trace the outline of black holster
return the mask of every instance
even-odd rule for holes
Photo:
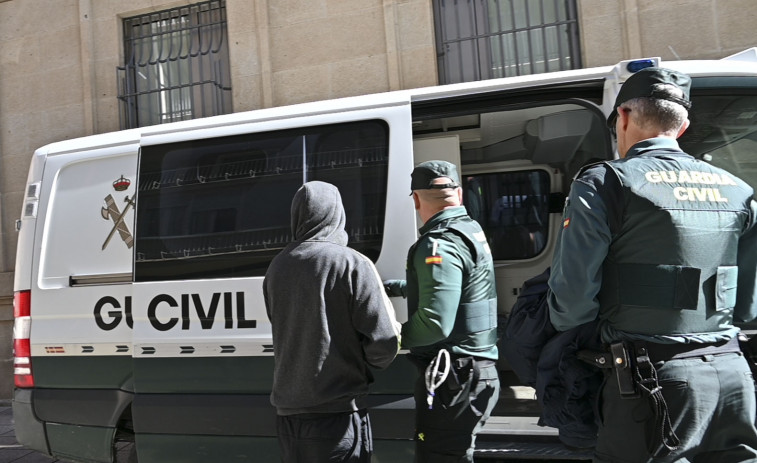
[[[578,351],[578,357],[582,360],[604,369],[613,369],[621,399],[635,399],[646,398],[649,402],[653,416],[653,423],[648,423],[646,437],[649,454],[655,457],[663,457],[679,446],[680,442],[673,429],[668,411],[667,405],[662,394],[662,388],[659,384],[656,370],[649,356],[646,348],[635,349],[632,343],[618,342],[610,345],[610,352]]]
[[[668,408],[662,393],[662,388],[659,384],[656,370],[648,354],[647,349],[642,347],[634,350],[634,373],[636,377],[636,384],[641,396],[647,398],[653,414],[654,423],[646,429],[647,449],[653,457],[663,457],[679,447],[680,441],[672,427]]]
[[[454,406],[466,400],[470,400],[470,396],[478,383],[480,373],[480,369],[473,357],[458,357],[452,361],[451,367],[447,378],[437,391],[442,407],[446,408]]]

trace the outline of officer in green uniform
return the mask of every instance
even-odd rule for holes
[[[608,123],[615,130],[620,159],[586,166],[573,181],[563,215],[563,224],[553,260],[549,301],[551,323],[561,332],[598,318],[601,338],[609,350],[606,356],[596,355],[596,365],[608,367],[601,393],[600,423],[595,462],[757,461],[757,431],[755,427],[755,389],[749,367],[739,348],[734,321],[749,321],[757,316],[756,282],[757,278],[757,208],[751,187],[735,176],[682,152],[676,140],[688,127],[690,77],[664,68],[647,68],[629,77],[620,90]]]
[[[418,368],[419,374],[415,390],[416,412],[416,462],[472,462],[476,435],[490,414],[499,397],[499,381],[496,366],[498,355],[496,344],[496,294],[492,255],[481,227],[468,216],[462,204],[462,191],[455,165],[445,161],[428,161],[418,165],[411,174],[411,187],[416,209],[424,223],[418,240],[408,251],[407,280],[387,280],[385,284],[389,296],[403,296],[407,298],[409,318],[402,328],[402,347],[410,349],[409,357]]]

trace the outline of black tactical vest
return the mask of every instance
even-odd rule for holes
[[[618,201],[616,220],[610,219],[613,237],[603,268],[602,288],[599,295],[600,317],[614,329],[644,335],[672,335],[723,331],[732,327],[737,285],[737,253],[738,241],[749,218],[749,203],[753,193],[752,188],[736,177],[723,170],[675,150],[655,150],[606,164],[619,178],[621,194],[614,196]]]

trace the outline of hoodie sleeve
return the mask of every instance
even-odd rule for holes
[[[400,342],[400,325],[396,319],[394,308],[385,292],[381,279],[374,265],[368,258],[361,256],[361,264],[353,276],[353,288],[355,296],[355,304],[352,315],[353,325],[362,336],[363,349],[365,361],[371,366],[377,368],[386,368],[398,354]]]

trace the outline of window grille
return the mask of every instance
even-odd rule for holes
[[[549,232],[550,194],[550,176],[545,170],[527,170],[524,171],[474,175],[464,178],[464,202],[469,215],[480,224],[486,235],[495,260],[512,260],[533,258],[541,253],[545,248]]]
[[[348,235],[349,245],[375,262],[381,252],[386,211],[389,141],[389,126],[382,120],[367,120],[146,146],[141,149],[135,240],[135,281],[152,281],[263,276],[271,260],[292,240],[290,208],[293,195],[304,182],[315,180],[331,183],[340,190],[346,217],[345,230]]]
[[[121,128],[125,129],[228,113],[232,110],[225,0],[200,3],[129,18],[123,21],[124,30],[125,64],[116,71],[118,75]]]
[[[439,73],[440,83],[455,83],[580,68],[580,52],[576,0],[434,0],[434,7]]]

